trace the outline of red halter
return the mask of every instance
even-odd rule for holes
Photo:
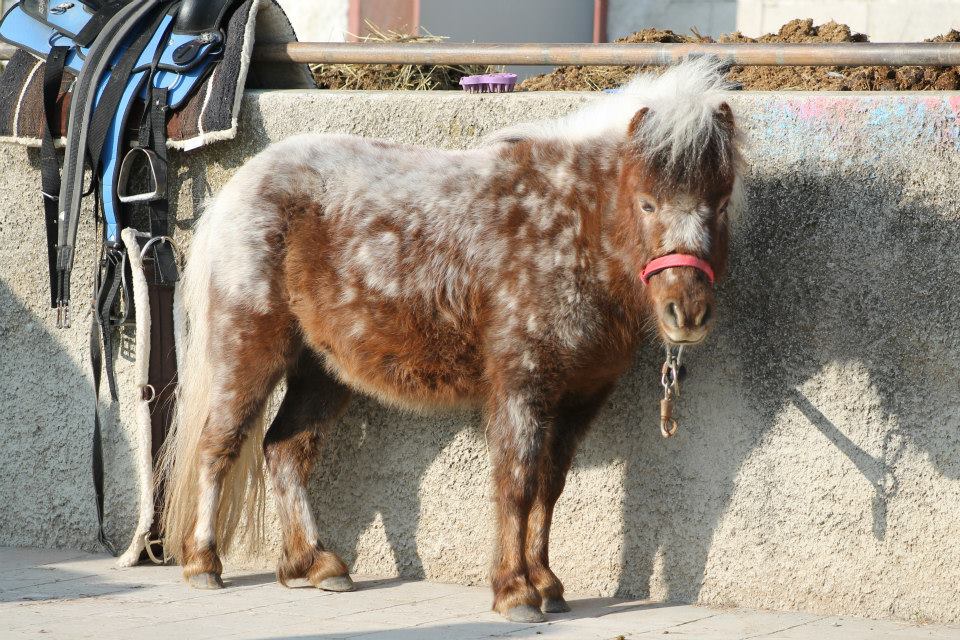
[[[639,277],[646,286],[650,277],[666,269],[677,267],[692,267],[698,269],[706,275],[711,285],[714,284],[715,277],[711,266],[705,261],[695,256],[684,254],[669,254],[650,261],[644,268]]]

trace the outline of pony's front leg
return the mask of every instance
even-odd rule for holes
[[[489,415],[488,435],[491,449],[498,530],[498,546],[491,580],[494,593],[494,609],[514,622],[542,622],[546,617],[540,612],[541,596],[528,575],[525,550],[529,512],[537,491],[538,467],[543,448],[544,414],[530,396],[517,392],[508,392],[495,399]]]
[[[548,450],[541,460],[537,495],[531,508],[527,525],[526,548],[525,553],[530,579],[542,597],[542,608],[545,613],[562,613],[570,610],[563,596],[565,587],[549,566],[549,539],[555,503],[561,494],[565,484],[566,476],[573,458],[574,444],[565,442],[555,429],[549,434]]]
[[[562,613],[570,610],[563,596],[565,587],[549,566],[549,541],[554,507],[562,492],[578,445],[609,393],[610,386],[582,398],[568,399],[553,412],[556,417],[548,434],[544,454],[541,458],[537,491],[529,516],[526,543],[526,559],[530,578],[543,600],[542,610],[547,613]]]

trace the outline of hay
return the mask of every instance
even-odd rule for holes
[[[409,65],[341,64],[319,64],[310,67],[319,88],[324,89],[357,90],[443,90],[460,89],[459,80],[465,76],[501,72],[501,67],[486,65]],[[365,42],[419,43],[439,43],[447,38],[428,34],[416,36],[392,31],[382,31],[368,24],[371,34],[360,39]]]

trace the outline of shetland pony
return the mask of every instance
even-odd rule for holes
[[[510,127],[470,151],[425,149],[343,135],[300,135],[272,145],[243,166],[207,207],[197,226],[184,275],[182,301],[188,324],[175,421],[165,452],[165,540],[192,587],[221,588],[221,558],[242,519],[256,523],[264,495],[263,468],[268,470],[283,529],[283,549],[276,573],[281,584],[302,577],[320,589],[344,591],[354,588],[345,563],[321,542],[305,488],[321,442],[355,391],[410,410],[469,405],[484,410],[493,472],[498,540],[492,568],[493,608],[513,621],[543,621],[545,612],[567,611],[561,582],[549,567],[548,544],[552,515],[577,446],[643,337],[654,329],[669,344],[693,344],[705,338],[714,320],[713,276],[722,277],[727,267],[730,201],[740,168],[740,135],[725,97],[727,87],[716,62],[698,59],[672,67],[661,76],[639,76],[615,96],[605,96],[567,118]],[[272,391],[285,377],[287,390],[273,423],[265,430],[263,410]],[[679,255],[684,260],[639,276],[655,259]]]

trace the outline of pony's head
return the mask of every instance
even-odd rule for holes
[[[672,345],[698,343],[707,335],[715,317],[714,280],[724,277],[727,267],[730,209],[740,166],[739,135],[731,108],[723,98],[725,86],[718,64],[707,61],[681,65],[656,78],[640,77],[624,89],[628,93],[635,91],[644,96],[644,105],[632,115],[621,155],[616,219],[620,246],[629,253],[628,263],[643,287],[660,336]]]
[[[668,342],[679,344],[699,342],[706,336],[715,316],[713,282],[726,273],[730,214],[741,166],[741,137],[727,99],[730,86],[725,79],[725,67],[719,60],[705,57],[684,61],[659,74],[641,74],[614,95],[606,96],[563,118],[520,124],[500,130],[487,137],[487,144],[536,140],[596,144],[605,151],[616,149],[610,163],[619,170],[614,212],[609,230],[612,235],[612,253],[642,285],[661,337]],[[614,148],[609,143],[613,138],[619,142]]]

